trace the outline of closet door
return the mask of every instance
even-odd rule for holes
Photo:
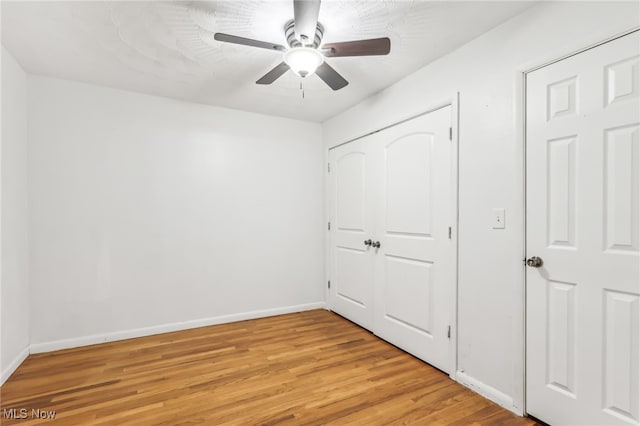
[[[376,268],[375,277],[375,334],[444,371],[450,371],[449,352],[449,337],[450,313],[455,295],[455,247],[448,230],[454,225],[453,204],[455,195],[452,172],[452,143],[450,139],[451,110],[449,106],[392,127],[375,134],[372,146],[379,158],[375,166],[376,207],[376,241],[380,241],[380,247],[375,249]]]
[[[332,310],[367,329],[373,330],[373,292],[374,254],[370,244],[364,242],[373,238],[375,209],[373,194],[375,190],[372,183],[374,170],[371,157],[371,148],[368,137],[335,148],[330,151],[330,182],[329,189],[331,230],[330,235],[330,257],[331,283],[329,291],[329,305]]]

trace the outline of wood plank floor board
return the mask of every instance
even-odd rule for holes
[[[46,424],[65,425],[358,425],[414,424],[419,425],[537,425],[533,420],[518,417],[454,382],[440,371],[416,359],[339,316],[323,310],[299,313],[200,328],[29,356],[0,390],[0,407],[3,411],[11,408],[56,411],[55,420],[1,418],[0,424],[25,426]]]

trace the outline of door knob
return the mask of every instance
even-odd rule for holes
[[[365,240],[364,243],[365,246],[371,246],[372,244],[373,243],[371,239],[367,239],[369,240]]]
[[[379,248],[381,247],[381,243],[378,241],[371,243],[371,246],[375,248]]]
[[[540,257],[534,256],[526,260],[526,262],[527,266],[532,267],[538,268],[542,266],[543,265],[543,261]]]

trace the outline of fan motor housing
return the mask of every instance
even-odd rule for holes
[[[304,43],[297,39],[295,35],[295,24],[294,20],[288,20],[284,27],[285,35],[288,44],[290,48],[299,47],[305,47],[318,48],[321,43],[324,31],[324,27],[318,22],[317,24],[313,42],[311,43]]]

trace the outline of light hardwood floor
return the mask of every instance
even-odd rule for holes
[[[306,312],[208,327],[30,356],[1,388],[2,425],[60,424],[159,425],[195,424],[218,425],[314,425],[318,424],[367,425],[389,424],[448,425],[536,425],[534,421],[518,417],[454,382],[441,372],[418,360],[337,315],[321,310]],[[55,421],[36,420],[31,417],[33,409],[56,412]],[[27,409],[27,418],[19,420],[6,418],[11,408]]]

